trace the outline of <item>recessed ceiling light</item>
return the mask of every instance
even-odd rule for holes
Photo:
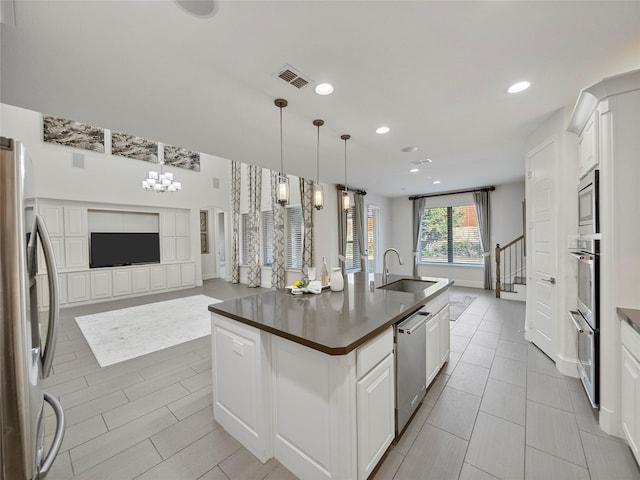
[[[415,173],[421,171],[417,168],[413,168],[409,170],[411,173]]]
[[[414,152],[418,150],[418,147],[416,146],[409,146],[401,149],[401,151],[406,153],[410,153]]]
[[[440,184],[441,182],[442,181],[436,180],[432,182],[434,183],[432,184]]]
[[[531,84],[527,81],[522,81],[516,83],[512,85],[507,89],[508,93],[516,93],[521,92],[529,88]]]
[[[332,93],[334,89],[332,85],[328,83],[320,83],[322,84],[318,84],[315,88],[315,92],[319,95],[328,95]]]
[[[381,127],[377,128],[376,131],[377,134],[385,134],[389,132],[391,128],[384,126]]]

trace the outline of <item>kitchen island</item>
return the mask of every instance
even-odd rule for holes
[[[448,357],[449,322],[448,315],[448,288],[453,282],[447,279],[420,278],[425,284],[410,283],[414,288],[394,289],[393,282],[408,277],[390,276],[387,289],[371,286],[369,276],[350,274],[346,278],[344,291],[294,295],[283,289],[211,305],[212,325],[214,418],[230,433],[263,462],[274,457],[301,478],[365,479],[373,470],[395,437],[395,374],[393,325],[426,306],[434,315],[427,326],[427,375],[432,379]]]

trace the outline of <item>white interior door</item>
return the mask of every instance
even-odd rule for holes
[[[530,259],[530,295],[527,301],[527,337],[552,359],[556,362],[557,322],[557,290],[555,281],[557,277],[556,246],[556,212],[555,195],[557,155],[557,140],[553,139],[542,144],[527,155],[528,181],[528,197],[527,201],[530,205],[529,218],[529,247],[532,251],[527,255]]]

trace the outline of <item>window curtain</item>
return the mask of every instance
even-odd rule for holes
[[[237,161],[232,161],[231,170],[231,184],[232,206],[232,231],[231,254],[231,283],[239,283],[240,277],[239,268],[240,254],[239,250],[240,240],[239,236],[240,218],[240,203],[241,181],[241,164]]]
[[[474,205],[480,234],[480,241],[484,259],[484,288],[489,290],[492,288],[491,265],[490,236],[490,216],[489,193],[488,191],[481,191],[477,192],[473,192]]]
[[[358,246],[359,246],[361,272],[367,273],[368,254],[367,235],[367,213],[364,204],[364,195],[356,193],[354,196],[355,211],[357,227],[356,230]]]
[[[309,180],[299,177],[299,184],[301,196],[301,204],[303,227],[302,261],[302,271],[306,272],[306,267],[310,267],[314,265],[313,260],[313,182]]]
[[[262,168],[254,165],[248,167],[249,183],[249,225],[248,248],[248,287],[257,287],[261,285],[260,242],[260,232],[259,234],[260,222],[261,192],[262,176]]]
[[[272,282],[272,288],[281,289],[285,287],[285,268],[286,254],[285,245],[284,218],[285,208],[277,202],[278,172],[271,171],[271,199],[273,215],[273,252],[272,275],[271,284]]]
[[[418,250],[421,223],[426,201],[426,198],[417,198],[413,200],[413,249],[412,253],[414,258],[413,261],[413,275],[418,277],[418,263],[420,256]]]
[[[342,273],[345,274],[346,264],[345,259],[347,235],[346,228],[347,216],[346,212],[342,207],[342,190],[337,188],[337,196],[338,240],[338,258],[342,265]]]

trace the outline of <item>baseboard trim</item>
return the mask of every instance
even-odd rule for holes
[[[202,280],[207,280],[219,278],[217,274],[208,274],[204,275],[203,273],[202,278]]]
[[[473,288],[484,289],[484,284],[483,282],[467,280],[461,280],[453,279],[454,281],[454,286],[466,287]]]
[[[556,365],[557,370],[564,375],[569,376],[575,378],[579,378],[579,375],[577,365],[577,360],[572,358],[567,358],[561,355],[558,355]]]
[[[608,434],[613,435],[620,438],[624,438],[623,432],[622,432],[620,424],[620,419],[616,412],[609,409],[606,406],[600,405],[599,416],[599,424],[603,431]]]

